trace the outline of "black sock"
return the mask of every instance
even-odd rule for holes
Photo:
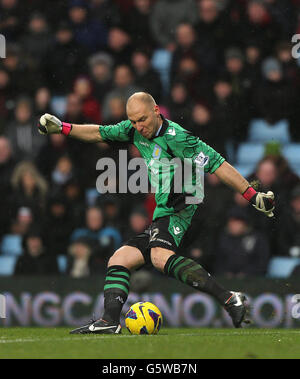
[[[126,268],[122,266],[113,266],[108,268],[106,277],[105,281],[104,292],[104,311],[103,320],[107,321],[111,323],[119,323],[122,308],[126,301],[128,296],[129,291],[130,271]]]
[[[212,278],[210,274],[205,271],[200,265],[191,259],[174,255],[169,258],[166,264],[164,270],[165,274],[174,278],[198,290],[206,293],[213,296],[218,300],[220,304],[224,306],[225,304],[232,295],[231,292],[227,291],[222,287]]]

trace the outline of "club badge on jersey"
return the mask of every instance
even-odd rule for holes
[[[155,159],[160,159],[161,153],[162,153],[162,149],[159,145],[155,145],[154,150],[152,157]]]

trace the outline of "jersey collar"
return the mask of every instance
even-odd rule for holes
[[[157,134],[150,140],[152,140],[156,138],[158,138],[164,135],[167,130],[169,127],[169,123],[166,119],[161,113],[160,115],[163,121],[162,125],[159,130]]]

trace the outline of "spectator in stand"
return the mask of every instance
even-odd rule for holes
[[[100,260],[94,253],[92,248],[88,240],[84,238],[81,238],[73,242],[70,246],[68,250],[69,256],[67,267],[67,273],[70,277],[78,279],[88,277],[94,274],[98,274],[104,272],[105,268],[105,262]]]
[[[30,64],[37,68],[45,62],[45,57],[48,50],[52,44],[52,34],[49,28],[47,21],[45,17],[42,13],[36,12],[31,15],[27,26],[28,30],[23,37],[21,43],[25,53],[26,57],[30,60]]]
[[[180,62],[183,57],[193,57],[197,63],[197,64],[204,72],[208,73],[213,69],[211,60],[215,60],[209,56],[209,51],[204,50],[202,46],[198,43],[196,34],[195,29],[192,25],[186,23],[182,23],[177,27],[176,32],[176,49],[174,52],[172,59],[172,64],[171,73],[172,79],[175,76]]]
[[[197,136],[206,143],[211,146],[223,156],[226,157],[226,141],[225,134],[222,130],[223,125],[218,125],[216,124],[214,115],[212,113],[210,108],[204,104],[199,103],[194,106],[192,113],[192,121],[193,123],[191,129],[193,135]]]
[[[277,242],[278,244],[278,254],[282,256],[288,256],[300,258],[300,186],[297,186],[292,192],[289,203],[288,207],[286,207],[279,220],[280,225],[278,229],[279,230]]]
[[[231,81],[233,92],[233,94],[241,98],[246,95],[246,92],[252,83],[248,82],[245,77],[245,70],[244,57],[241,50],[237,48],[229,48],[225,53],[225,61],[226,71]]]
[[[205,102],[209,97],[211,93],[212,81],[211,77],[207,75],[203,69],[199,66],[196,60],[193,56],[183,56],[180,60],[178,64],[177,72],[174,73],[174,82],[180,81],[184,83],[187,89],[190,96],[194,101],[198,102],[200,101]]]
[[[20,97],[21,94],[25,94],[32,95],[37,88],[41,85],[41,78],[38,71],[33,68],[29,66],[28,62],[24,59],[21,45],[13,44],[6,44],[6,59],[1,59],[0,64],[2,68],[6,70],[10,76],[11,82],[10,94],[14,96],[15,98]]]
[[[36,123],[33,116],[32,105],[30,99],[26,98],[21,98],[17,103],[14,114],[14,120],[10,123],[7,126],[5,133],[12,145],[17,160],[24,159],[34,159],[36,156],[39,150],[43,145],[45,143],[41,139],[36,126]]]
[[[162,86],[159,74],[151,67],[151,62],[150,58],[151,58],[150,54],[145,50],[137,50],[132,57],[132,65],[134,70],[135,76],[135,81],[136,85],[145,91],[149,93],[156,99],[159,104],[162,97]]]
[[[82,76],[77,78],[74,84],[74,94],[78,95],[82,103],[82,111],[84,116],[92,122],[96,124],[101,124],[102,118],[100,103],[98,101],[94,96],[91,81],[86,77]]]
[[[129,227],[124,230],[124,240],[126,241],[130,239],[136,235],[142,234],[146,230],[149,225],[149,220],[147,212],[144,208],[140,207],[135,209],[134,209],[130,215],[129,220]]]
[[[23,255],[19,257],[15,267],[14,275],[28,275],[37,276],[58,275],[58,270],[57,263],[55,258],[48,254],[42,236],[40,232],[36,230],[31,230],[24,236],[23,243],[23,247],[24,251]]]
[[[217,245],[214,269],[214,273],[217,275],[223,275],[229,278],[241,278],[254,276],[257,277],[263,277],[265,274],[267,269],[270,256],[270,248],[267,240],[264,235],[252,228],[250,226],[248,217],[246,213],[240,209],[233,208],[229,213],[226,228],[220,236]]]
[[[36,159],[36,165],[47,180],[48,182],[51,178],[51,174],[55,167],[59,158],[63,156],[68,154],[68,149],[65,136],[58,134],[53,134],[47,139],[47,143],[42,148],[39,152]]]
[[[80,175],[80,181],[84,184],[88,186],[91,179],[94,180],[95,172],[94,156],[94,152],[97,151],[97,146],[88,144],[78,141],[71,139],[66,139],[67,147],[68,154],[71,160],[73,166],[76,167],[76,174]],[[76,94],[73,93],[68,95],[67,99],[66,112],[64,118],[70,122],[76,124],[87,124],[92,122],[84,116],[83,111],[83,106],[80,97]],[[93,164],[93,177],[89,179],[88,176],[90,173],[90,168]],[[95,181],[93,181],[94,186]]]
[[[114,61],[116,65],[126,65],[131,63],[131,56],[134,50],[129,34],[121,27],[114,27],[109,30],[108,43],[108,51]]]
[[[297,61],[293,58],[292,54],[292,50],[293,46],[289,41],[282,41],[277,44],[276,49],[276,56],[281,65],[282,70],[283,74],[283,77],[288,80],[290,84],[294,86],[299,85],[299,81],[298,76],[299,72],[299,68],[297,64]]]
[[[274,47],[274,43],[281,37],[281,29],[277,22],[275,22],[272,18],[271,14],[268,10],[265,2],[261,0],[249,0],[247,6],[247,18],[244,22],[240,24],[239,28],[239,32],[240,44],[244,44],[244,41],[248,41],[252,40],[259,41],[264,51],[264,54],[269,55],[272,51]]]
[[[34,213],[32,209],[27,207],[19,207],[21,208],[17,209],[16,214],[11,217],[12,222],[11,223],[10,229],[10,233],[15,235],[24,236],[30,229],[35,223],[39,222],[39,220],[35,220],[34,215]]]
[[[47,53],[43,66],[43,70],[47,85],[48,88],[56,95],[66,95],[72,90],[73,82],[78,74],[83,72],[85,68],[85,64],[84,59],[86,55],[85,50],[74,40],[74,34],[70,25],[64,21],[59,24],[55,34],[55,39],[53,44]]]
[[[190,130],[191,124],[190,116],[193,108],[193,103],[189,95],[186,87],[184,83],[180,82],[177,82],[172,86],[169,99],[166,105],[170,114],[170,118],[175,122],[180,123],[178,124],[184,123],[186,128]]]
[[[134,77],[132,71],[130,67],[126,65],[121,65],[116,68],[114,74],[114,86],[112,90],[108,93],[104,100],[103,109],[103,119],[110,119],[109,109],[108,105],[111,99],[117,97],[122,98],[124,102],[127,102],[128,98],[136,92],[140,91],[140,88],[135,85]]]
[[[213,88],[212,108],[212,112],[214,119],[216,132],[219,140],[223,141],[223,148],[227,142],[236,145],[238,141],[243,141],[247,134],[246,112],[238,97],[233,94],[232,83],[229,74],[221,74],[216,81]]]
[[[119,229],[122,227],[121,223],[120,206],[121,208],[120,200],[118,195],[108,194],[103,194],[98,198],[95,205],[100,207],[103,213],[105,221],[105,225],[111,227],[115,227],[113,228]]]
[[[79,228],[81,225],[84,218],[85,208],[85,202],[83,189],[78,179],[73,178],[66,182],[63,188],[63,195],[65,199],[65,205],[68,210],[68,214],[71,220],[72,220],[72,224],[74,228]]]
[[[109,118],[104,120],[104,123],[110,125],[117,124],[117,123],[122,121],[127,118],[126,111],[126,104],[122,98],[120,97],[114,97],[110,99],[108,106],[108,110]]]
[[[10,113],[11,109],[10,109],[13,105],[14,103],[11,86],[11,79],[9,74],[6,70],[2,68],[2,70],[0,67],[0,135],[2,135],[4,131],[6,123],[9,118]]]
[[[260,69],[262,61],[262,53],[261,48],[257,42],[253,41],[252,42],[248,42],[246,47],[245,50],[245,66],[246,76],[251,82],[251,83],[255,84],[257,80],[261,79],[261,69]]]
[[[126,29],[130,35],[133,43],[135,47],[142,48],[154,48],[154,43],[153,38],[151,32],[150,24],[150,20],[152,9],[153,2],[150,0],[134,0],[134,4],[133,7],[128,14],[125,21],[126,25]]]
[[[68,155],[63,155],[58,159],[54,169],[51,174],[51,182],[52,190],[55,191],[60,191],[60,190],[68,181],[74,177],[75,173],[75,169],[73,163],[71,159]]]
[[[257,107],[261,118],[252,120],[251,125],[250,123],[249,137],[252,141],[259,142],[277,141],[283,143],[288,143],[291,141],[290,130],[290,124],[289,120],[293,117],[295,98],[293,89],[283,77],[282,67],[279,61],[274,58],[269,58],[263,62],[262,68],[263,72],[264,80],[254,93],[254,102]]]
[[[13,191],[10,197],[11,205],[10,203],[11,209],[17,210],[22,207],[30,208],[33,212],[35,220],[38,221],[40,220],[44,212],[46,203],[46,197],[48,189],[48,184],[38,171],[34,164],[30,162],[22,161],[15,168],[12,174],[11,178],[11,182]]]
[[[280,62],[284,80],[286,80],[288,87],[291,91],[291,95],[289,95],[291,99],[299,97],[299,86],[300,82],[299,75],[299,68],[296,60],[292,56],[292,44],[288,41],[286,42],[280,42],[276,47],[276,55],[279,62]],[[300,140],[300,136],[298,124],[299,116],[300,114],[299,107],[294,103],[291,108],[288,116],[290,123],[290,131],[294,139],[298,141]]]
[[[219,62],[223,60],[224,49],[235,43],[235,37],[233,29],[229,20],[224,14],[221,14],[220,2],[213,0],[198,0],[198,8],[199,20],[196,27],[197,36],[201,47],[202,63],[206,69],[213,73],[214,73],[218,70]]]
[[[260,45],[257,41],[249,41],[246,45],[244,52],[245,52],[245,66],[244,71],[245,83],[249,82],[247,93],[247,97],[246,101],[247,107],[247,126],[245,126],[245,132],[248,125],[249,119],[257,117],[257,109],[253,104],[254,94],[258,85],[261,83],[262,79],[261,66],[263,57],[262,54],[262,49]]]
[[[22,18],[21,0],[0,0],[0,33],[4,35],[10,43],[11,41],[15,42],[18,38],[22,30],[23,16]]]
[[[281,37],[289,39],[291,35],[295,32],[297,23],[297,1],[299,8],[299,4],[298,0],[293,1],[285,0],[265,0],[265,3],[270,13],[273,20],[280,25],[281,33]]]
[[[9,223],[8,221],[11,216],[10,212],[10,208],[9,199],[12,191],[11,182],[11,178],[16,163],[13,157],[13,154],[10,142],[6,137],[0,135],[0,210],[1,208],[0,217],[0,239],[3,234],[8,232]]]
[[[121,15],[118,7],[115,3],[110,0],[91,0],[90,3],[90,7],[91,13],[92,13],[95,20],[99,21],[103,24],[108,28],[114,27],[115,26],[120,25],[121,21]]]
[[[202,262],[205,266],[211,270],[213,266],[216,246],[216,238],[221,232],[226,222],[226,216],[229,209],[232,197],[232,190],[230,189],[221,182],[216,175],[205,175],[205,200],[202,206],[201,212],[197,212],[195,216],[197,220],[194,227],[192,226],[185,237],[182,248],[182,252],[186,255],[187,251]],[[202,227],[199,229],[199,224]]]
[[[89,66],[91,74],[91,78],[95,96],[97,100],[101,103],[108,92],[110,92],[113,84],[112,79],[112,73],[113,61],[109,54],[103,53],[99,53],[92,56],[89,60]]]
[[[162,0],[157,2],[154,6],[151,18],[151,24],[152,34],[158,46],[173,52],[176,48],[175,39],[176,28],[181,22],[186,22],[194,25],[197,21],[197,10],[196,1],[192,0]]]
[[[41,87],[36,91],[34,101],[34,116],[38,118],[42,114],[46,113],[50,113],[50,115],[52,110],[50,104],[51,98],[51,94],[48,88],[46,87]]]
[[[51,256],[63,255],[67,254],[68,245],[70,236],[75,226],[75,220],[71,217],[70,210],[67,206],[65,197],[59,193],[57,195],[51,196],[48,200],[47,205],[47,209],[43,225],[43,233],[45,242],[45,246],[47,246],[48,252]]]
[[[89,11],[89,4],[84,0],[71,0],[70,3],[69,13],[69,17],[74,34],[74,38],[78,44],[86,49],[89,54],[94,53],[99,50],[106,48],[107,44],[107,29],[104,23],[99,20],[94,19],[93,15]]]
[[[74,230],[70,238],[70,241],[73,242],[82,237],[89,238],[90,242],[95,250],[96,254],[100,256],[105,260],[111,256],[115,248],[116,244],[116,240],[111,234],[107,234],[105,229],[104,220],[103,214],[100,208],[96,207],[91,207],[86,210],[85,221],[85,227]],[[119,232],[116,230],[117,234]]]
[[[67,96],[66,103],[66,111],[64,117],[66,119],[70,120],[71,123],[85,123],[88,121],[87,120],[83,115],[82,102],[80,98],[77,94],[71,93]]]
[[[278,171],[278,181],[280,184],[280,191],[284,193],[285,194],[284,199],[287,193],[289,197],[291,191],[300,183],[300,179],[298,175],[296,175],[290,167],[288,161],[280,154],[268,153],[267,151],[267,157],[271,160],[272,160]]]

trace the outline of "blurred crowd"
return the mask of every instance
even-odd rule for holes
[[[66,257],[66,274],[78,278],[105,271],[106,261],[122,243],[149,226],[155,205],[154,194],[118,195],[96,193],[95,186],[99,172],[95,169],[98,158],[109,157],[118,160],[118,149],[127,149],[129,158],[140,156],[134,146],[97,144],[89,145],[57,135],[43,137],[38,134],[37,121],[46,111],[72,123],[114,124],[126,118],[125,105],[129,95],[141,90],[151,93],[159,104],[164,115],[194,133],[234,164],[239,144],[251,138],[258,127],[271,140],[282,144],[300,141],[299,116],[300,64],[292,55],[291,37],[300,31],[300,0],[0,0],[0,33],[6,37],[6,58],[0,61],[0,255],[15,253],[18,257],[15,269],[15,275],[59,274],[58,257]],[[197,221],[187,235],[181,253],[197,260],[213,273],[230,277],[265,276],[271,258],[275,256],[300,257],[300,181],[278,149],[270,148],[248,180],[259,180],[263,191],[273,190],[277,196],[276,216],[272,221],[259,214],[242,197],[223,185],[214,174],[206,177],[206,199]]]

